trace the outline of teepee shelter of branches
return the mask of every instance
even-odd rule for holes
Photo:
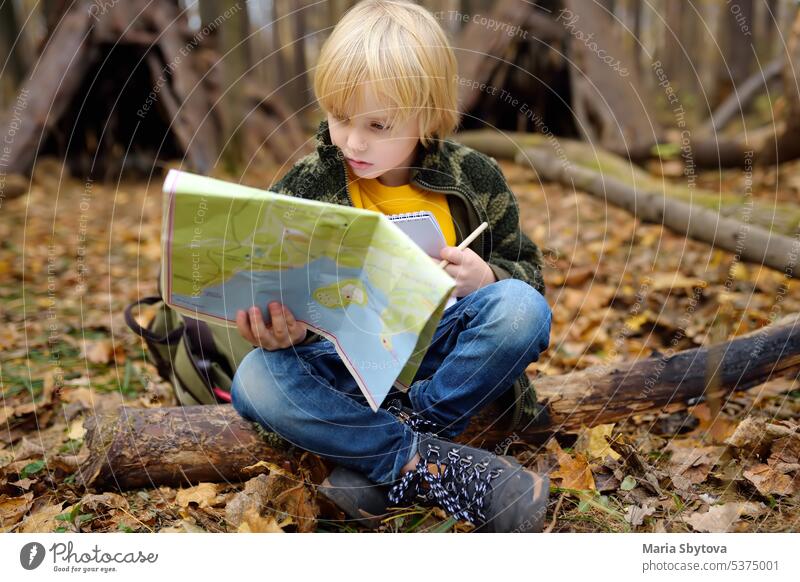
[[[188,170],[206,173],[216,164],[226,144],[226,88],[223,81],[225,67],[230,65],[214,47],[212,40],[241,7],[232,6],[193,34],[177,1],[129,0],[99,5],[80,1],[71,4],[53,30],[16,99],[0,121],[0,133],[13,138],[2,163],[7,174],[29,174],[38,154],[53,154],[64,160],[75,175],[109,175],[125,167],[149,173],[156,159],[181,159]],[[301,155],[306,144],[305,133],[289,109],[279,98],[244,76],[237,81],[237,93],[245,103],[244,143],[251,153],[261,148],[279,164]]]

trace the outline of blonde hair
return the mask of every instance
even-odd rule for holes
[[[444,31],[433,15],[423,7],[401,0],[364,0],[351,8],[341,19],[323,45],[314,77],[314,91],[322,111],[339,116],[348,116],[356,100],[361,98],[364,87],[369,83],[377,97],[391,111],[390,125],[401,124],[419,113],[419,134],[422,145],[426,147],[431,139],[443,139],[454,132],[459,123],[457,80],[457,61]]]

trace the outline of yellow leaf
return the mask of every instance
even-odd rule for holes
[[[616,460],[620,458],[619,454],[611,448],[606,440],[607,435],[610,439],[614,424],[602,424],[591,428],[584,427],[575,446],[576,450],[586,453],[590,459],[604,459],[607,455]]]
[[[742,262],[737,262],[732,266],[730,270],[730,274],[733,278],[737,280],[744,281],[749,280],[749,273],[747,268]]]
[[[123,345],[119,342],[113,345],[111,339],[105,338],[98,340],[90,340],[85,342],[82,356],[86,358],[89,362],[101,364],[107,364],[116,361],[116,363],[121,364],[125,362],[125,350]]]
[[[196,486],[178,491],[176,498],[176,503],[182,507],[187,507],[190,502],[196,502],[200,508],[213,505],[217,499],[218,485],[213,483],[201,483]]]
[[[266,468],[271,473],[282,475],[287,477],[291,477],[291,474],[276,464],[265,460],[261,460],[254,464],[243,468],[242,470],[245,474],[249,474],[256,471],[261,468]]]
[[[686,277],[678,273],[657,273],[652,276],[652,282],[650,286],[650,291],[656,291],[680,288],[705,288],[709,283],[703,279]]]
[[[253,508],[249,508],[245,513],[237,531],[239,533],[284,533],[282,526],[287,525],[291,522],[291,518],[287,517],[284,521],[279,524],[273,515],[262,516]]]
[[[625,327],[629,329],[633,333],[638,333],[641,331],[641,327],[649,320],[649,311],[643,311],[645,312],[629,317],[625,322]]]
[[[75,420],[71,423],[69,431],[67,435],[69,439],[75,440],[83,438],[86,432],[86,430],[83,425],[83,418]]]

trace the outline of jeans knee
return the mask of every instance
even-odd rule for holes
[[[231,403],[234,409],[244,418],[264,422],[271,418],[282,409],[284,397],[274,378],[274,373],[270,368],[270,361],[282,356],[274,352],[270,352],[256,347],[244,357],[237,368],[231,386]]]
[[[504,288],[502,292],[506,311],[503,326],[505,335],[508,339],[517,340],[524,349],[529,349],[535,346],[537,352],[542,352],[549,346],[552,315],[552,310],[543,295],[533,287],[523,281],[515,279],[507,279],[500,282]]]

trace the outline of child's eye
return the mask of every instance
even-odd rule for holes
[[[386,130],[390,129],[390,128],[379,123],[373,123],[373,127],[378,130]]]

